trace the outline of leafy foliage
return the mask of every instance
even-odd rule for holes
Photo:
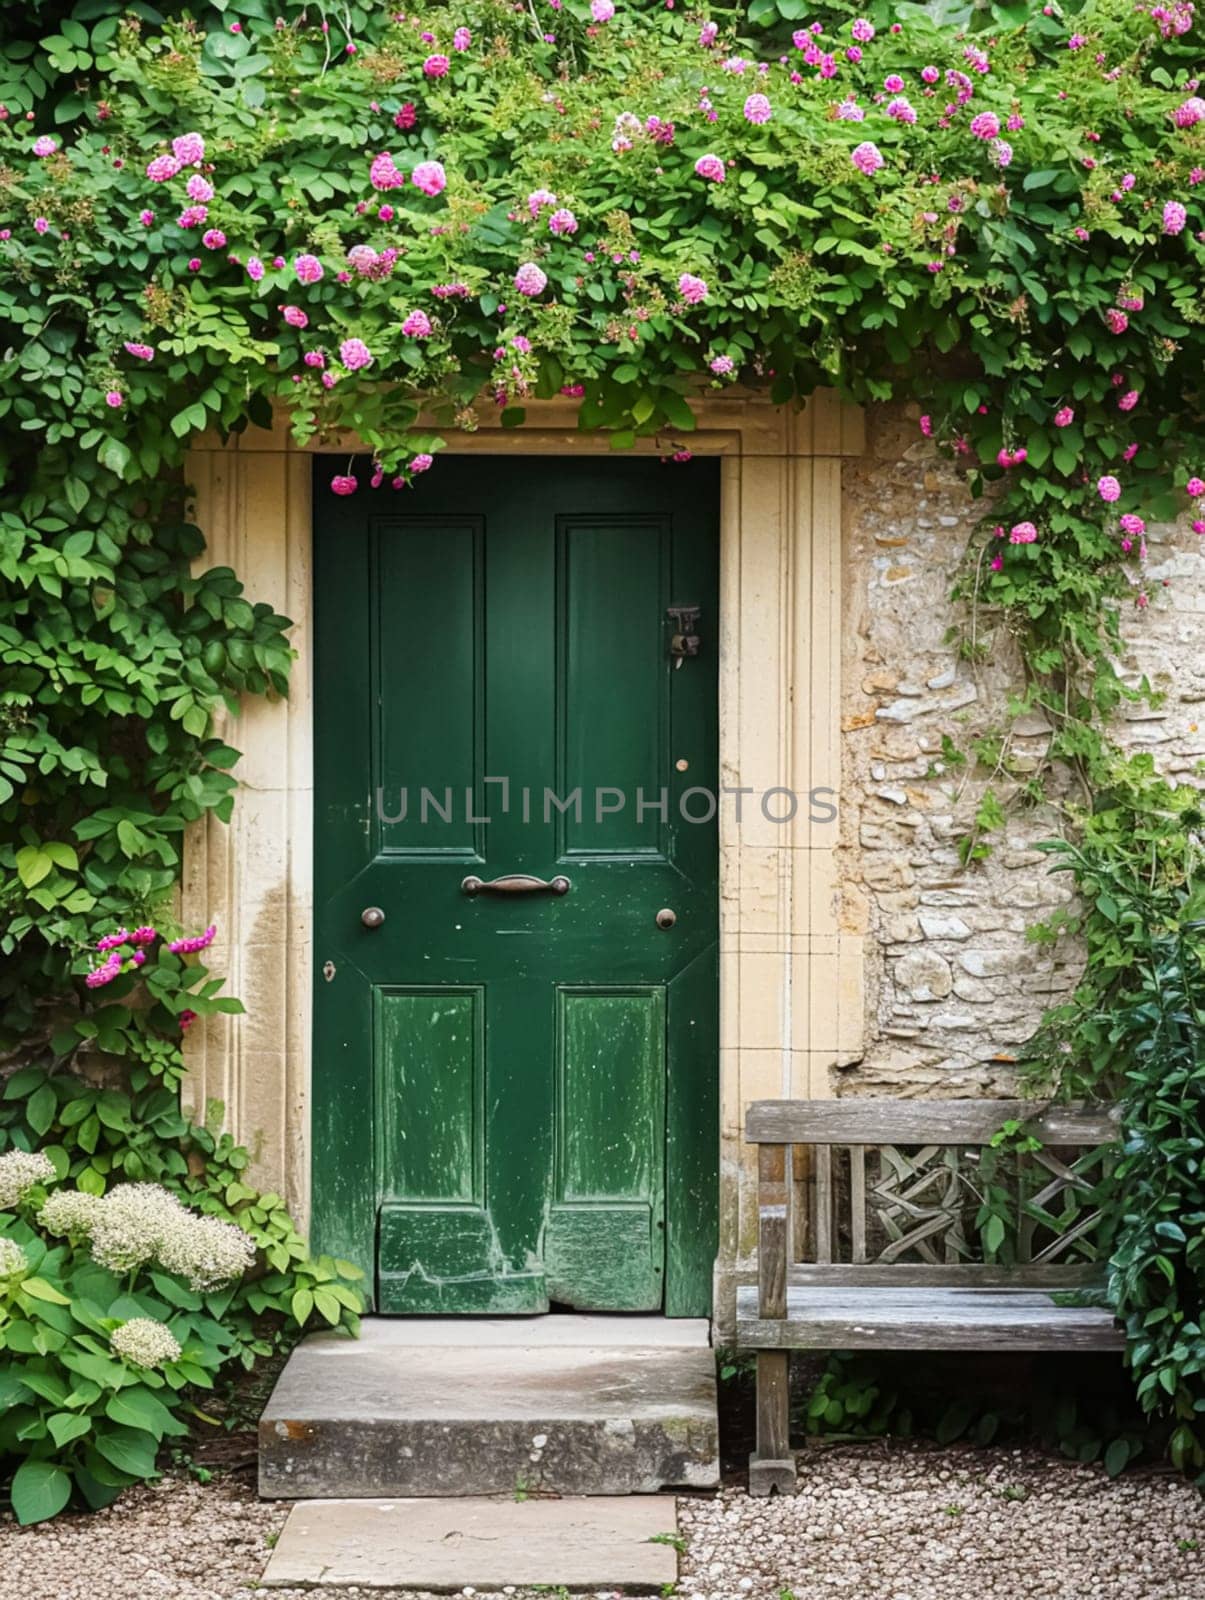
[[[1199,875],[1201,818],[1194,795],[1165,793],[1165,807],[1146,818],[1142,832],[1119,841],[1116,827],[1132,816],[1105,795],[1099,812],[1087,819],[1080,842],[1053,845],[1057,867],[1075,874],[1083,908],[1077,925],[1089,949],[1088,971],[1073,1000],[1049,1016],[1035,1069],[1049,1085],[1070,1093],[1104,1092],[1122,1101],[1124,1138],[1115,1176],[1117,1227],[1110,1268],[1109,1299],[1126,1324],[1128,1357],[1145,1410],[1170,1409],[1176,1424],[1169,1443],[1174,1461],[1183,1467],[1205,1468],[1205,1006],[1205,889]]]
[[[43,1520],[62,1510],[75,1490],[91,1508],[107,1504],[129,1483],[154,1476],[160,1444],[190,1432],[184,1416],[198,1416],[195,1390],[212,1388],[220,1368],[239,1357],[247,1364],[269,1345],[251,1325],[250,1307],[270,1307],[278,1296],[269,1278],[258,1288],[241,1283],[204,1292],[154,1260],[121,1275],[94,1259],[81,1238],[46,1239],[38,1212],[47,1194],[40,1184],[0,1216],[0,1249],[17,1254],[18,1268],[0,1259],[0,1464],[16,1462],[10,1490],[14,1511],[22,1524]],[[328,1320],[354,1323],[358,1297],[347,1281],[359,1275],[348,1263],[307,1262],[291,1292],[331,1299],[337,1310]],[[244,1205],[239,1215],[261,1242],[270,1234],[271,1198],[266,1206]],[[268,1254],[289,1248],[288,1236],[268,1243]]]
[[[988,509],[961,586],[982,652],[984,618],[1021,642],[1030,703],[1057,727],[1050,754],[1105,792],[1077,870],[1088,892],[1089,981],[1075,1019],[1064,1019],[1076,1083],[1125,1082],[1136,1129],[1158,1111],[1161,1142],[1198,1136],[1193,1103],[1157,1098],[1158,1071],[1180,1072],[1187,1047],[1151,993],[1131,1015],[1158,1027],[1136,1088],[1139,1033],[1115,1037],[1101,1006],[1128,1001],[1134,927],[1109,919],[1091,885],[1150,842],[1149,894],[1182,892],[1178,850],[1152,819],[1153,800],[1187,827],[1185,805],[1139,763],[1117,764],[1103,730],[1126,691],[1114,666],[1121,603],[1148,603],[1144,523],[1189,512],[1204,465],[1201,273],[1205,146],[1191,8],[1089,0],[1080,5],[831,4],[805,30],[799,0],[763,0],[698,16],[652,1],[570,0],[547,16],[497,0],[420,6],[193,5],[35,0],[0,38],[0,211],[0,1025],[0,1049],[26,1064],[4,1104],[9,1139],[59,1148],[77,1181],[102,1184],[145,1169],[263,1229],[281,1286],[253,1291],[329,1318],[329,1277],[297,1287],[299,1250],[275,1201],[242,1193],[239,1153],[178,1113],[179,1014],[219,1003],[196,967],[163,959],[144,986],[149,1005],[89,1001],[82,983],[99,935],[166,915],[187,824],[230,809],[235,752],[214,738],[214,712],[244,693],[285,693],[288,623],[226,570],[197,571],[203,540],[186,519],[184,452],[199,430],[261,428],[286,409],[298,440],[328,446],[351,433],[400,489],[484,403],[518,426],[529,398],[576,396],[581,427],[608,430],[617,449],[655,436],[669,456],[688,450],[697,394],[743,380],[790,404],[826,384],[861,402],[912,397]],[[1195,1356],[1170,1343],[1149,1394],[1196,1409]],[[1196,1194],[1192,1149],[1166,1166],[1164,1203]],[[1171,1287],[1189,1318],[1200,1261],[1186,1243]],[[1198,980],[1179,922],[1162,924],[1194,1006]],[[963,846],[970,863],[1001,816],[993,800]],[[116,1059],[128,1082],[83,1070],[94,1055]],[[1146,1267],[1114,1276],[1132,1300]],[[368,491],[344,470],[336,492]]]
[[[193,1389],[207,1387],[228,1362],[248,1367],[282,1347],[308,1322],[358,1330],[360,1270],[346,1262],[310,1257],[280,1195],[259,1192],[246,1181],[249,1153],[217,1129],[196,1124],[180,1109],[181,1018],[242,1007],[216,993],[220,985],[194,957],[174,954],[156,939],[140,967],[127,960],[121,973],[103,986],[60,999],[47,1059],[9,1073],[0,1098],[0,1151],[40,1151],[53,1166],[54,1179],[86,1196],[102,1196],[122,1184],[158,1184],[173,1192],[196,1213],[239,1226],[255,1246],[255,1268],[234,1283],[203,1293],[154,1263],[119,1278],[92,1259],[84,1242],[46,1239],[37,1219],[42,1187],[9,1215],[0,1208],[0,1236],[22,1247],[30,1269],[6,1280],[0,1260],[0,1478],[15,1467],[11,1493],[19,1521],[36,1521],[60,1511],[74,1490],[92,1507],[107,1503],[125,1484],[152,1475],[162,1441],[189,1432],[183,1417],[200,1416]],[[134,1317],[165,1323],[184,1353],[160,1372],[133,1369],[107,1348],[113,1328]]]
[[[1147,1443],[1133,1398],[1114,1394],[1101,1385],[1099,1366],[1071,1373],[1065,1356],[1039,1360],[1022,1396],[1006,1396],[1004,1383],[985,1393],[982,1370],[970,1361],[947,1361],[939,1384],[925,1358],[877,1352],[840,1352],[829,1355],[811,1388],[802,1396],[796,1420],[803,1434],[829,1438],[920,1437],[946,1444],[962,1439],[981,1445],[1036,1437],[1046,1446],[1077,1462],[1100,1462],[1112,1477],[1141,1456]]]

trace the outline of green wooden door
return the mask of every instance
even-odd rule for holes
[[[316,475],[316,680],[314,1194],[316,1244],[375,1270],[377,1309],[388,1312],[531,1313],[558,1306],[699,1315],[709,1310],[717,1183],[717,600],[718,476],[715,463],[446,459],[414,490],[337,499]],[[676,663],[671,607],[698,606],[699,653]],[[489,884],[514,875],[568,880],[568,890],[504,891]],[[379,927],[365,926],[366,908],[385,913]]]

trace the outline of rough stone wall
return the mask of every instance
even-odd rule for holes
[[[1025,930],[1070,898],[1066,880],[1033,845],[1060,830],[1056,807],[1008,808],[1007,828],[991,835],[992,856],[963,870],[957,850],[990,783],[1002,798],[1016,787],[1010,779],[943,764],[943,735],[964,751],[977,734],[1006,733],[1011,761],[1023,770],[1037,768],[1051,730],[1042,716],[1009,716],[1009,695],[1021,682],[1015,650],[996,630],[988,659],[974,665],[960,659],[948,632],[960,617],[949,593],[983,504],[972,501],[958,472],[919,435],[915,409],[883,408],[868,415],[868,453],[844,468],[843,778],[841,903],[844,926],[867,936],[867,1014],[863,1055],[838,1072],[837,1092],[952,1096],[1008,1093],[1016,1084],[1016,1057],[1046,1008],[1076,983],[1083,956],[1069,937],[1051,948],[1028,942]],[[1150,748],[1163,771],[1195,783],[1194,766],[1205,754],[1205,554],[1186,523],[1151,531],[1147,611],[1127,613],[1125,675],[1138,680],[1144,672],[1166,698],[1160,710],[1134,706],[1118,725],[1123,745]],[[1066,774],[1054,786],[1070,793]]]

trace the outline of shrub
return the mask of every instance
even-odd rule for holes
[[[126,1484],[152,1476],[161,1442],[190,1431],[184,1417],[199,1415],[192,1390],[209,1387],[228,1363],[247,1367],[280,1349],[311,1320],[356,1333],[362,1300],[354,1285],[361,1273],[349,1263],[310,1257],[279,1195],[259,1193],[244,1180],[249,1155],[226,1135],[194,1123],[179,1109],[180,1027],[201,1009],[231,1009],[194,955],[206,936],[168,943],[148,927],[102,938],[94,969],[104,980],[60,1000],[49,1061],[23,1067],[8,1076],[0,1111],[0,1248],[0,1479],[13,1469],[12,1498],[20,1522],[38,1521],[63,1509],[74,1490],[89,1507],[107,1504]]]

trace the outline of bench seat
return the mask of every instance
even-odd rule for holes
[[[757,1446],[750,1460],[750,1493],[793,1492],[797,1473],[790,1445],[790,1350],[1069,1351],[1121,1351],[1125,1335],[1106,1306],[1074,1303],[1106,1279],[1108,1243],[1101,1198],[1119,1141],[1117,1108],[998,1100],[899,1101],[850,1097],[819,1101],[761,1101],[748,1106],[744,1138],[758,1149],[757,1285],[737,1288],[736,1347],[757,1352]]]
[[[1107,1308],[1089,1305],[1066,1305],[1044,1290],[965,1287],[798,1286],[787,1284],[785,1318],[767,1318],[758,1315],[758,1290],[754,1285],[737,1290],[737,1347],[758,1350],[793,1349],[980,1350],[1001,1351],[1114,1351],[1124,1347],[1124,1334]]]

